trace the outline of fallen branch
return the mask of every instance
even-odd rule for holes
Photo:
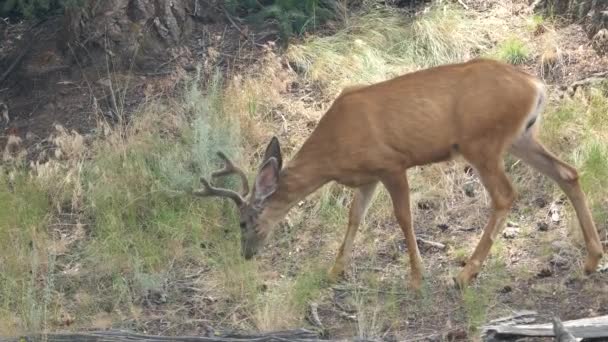
[[[226,17],[233,27],[247,40],[251,40],[251,41],[254,46],[263,47],[264,45],[258,43],[243,30],[234,20],[228,11],[225,7],[221,6],[222,9]]]
[[[319,329],[323,330],[325,329],[320,319],[318,312],[318,304],[314,303],[310,303],[310,318],[313,324],[319,328]]]
[[[463,2],[465,1],[462,0],[458,0],[458,2],[465,10],[469,10],[469,8],[467,4]]]
[[[213,337],[183,336],[156,336],[139,334],[120,330],[98,331],[91,332],[73,333],[42,334],[11,338],[0,337],[0,342],[36,341],[41,340],[49,342],[77,342],[75,341],[102,342],[144,341],[167,342],[171,341],[184,342],[240,342],[244,341],[261,342],[283,342],[287,341],[302,342],[319,341],[318,335],[311,331],[304,329],[291,330],[274,332],[259,334],[226,334],[221,336]]]
[[[538,315],[536,311],[523,310],[521,311],[516,311],[513,315],[500,318],[490,321],[488,325],[505,325],[524,324],[531,323],[536,321],[536,316]]]
[[[565,88],[560,88],[563,90],[570,96],[573,96],[578,88],[590,85],[599,83],[605,81],[608,77],[608,72],[597,72],[583,79],[574,82]]]
[[[514,337],[555,337],[553,323],[539,324],[510,324],[508,319],[506,323],[495,325],[489,325],[482,328],[483,333],[492,341],[499,341],[513,338]],[[562,324],[564,330],[571,334],[576,338],[581,339],[595,339],[604,338],[608,339],[608,315],[588,318],[566,321]]]
[[[444,250],[446,247],[446,245],[441,243],[432,241],[417,237],[417,239],[416,237],[417,242],[428,245],[432,247],[439,248],[437,249]]]

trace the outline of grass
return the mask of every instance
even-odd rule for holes
[[[608,98],[606,94],[607,84],[601,84],[586,90],[577,92],[573,98],[567,98],[549,108],[544,118],[541,139],[564,160],[572,164],[579,170],[581,183],[590,203],[594,218],[600,230],[604,235],[608,231],[607,224],[608,212],[605,207],[607,170],[608,170],[608,137],[605,132],[607,121],[605,115],[608,110]],[[570,215],[570,220],[576,220],[576,216]]]
[[[51,203],[40,185],[21,169],[10,171],[2,168],[0,183],[0,247],[3,251],[0,257],[0,304],[0,318],[2,331],[14,331],[21,327],[30,330],[40,330],[45,328],[48,322],[47,312],[53,309],[54,299],[52,293],[54,287],[52,275],[54,271],[54,256],[49,252],[53,237],[49,235],[45,229],[51,207]]]
[[[0,334],[28,331],[117,327],[156,331],[154,327],[170,322],[165,333],[200,332],[202,322],[224,328],[268,331],[308,326],[307,315],[311,303],[317,303],[322,320],[335,335],[381,338],[393,333],[403,340],[409,333],[436,328],[438,322],[466,327],[471,334],[491,317],[502,313],[498,294],[513,274],[507,257],[513,248],[521,248],[523,256],[534,254],[513,240],[497,241],[475,284],[460,297],[453,293],[447,280],[468,259],[480,235],[479,229],[486,223],[489,200],[476,177],[463,174],[461,162],[412,169],[409,173],[415,230],[421,235],[448,244],[447,253],[421,247],[428,276],[422,295],[409,291],[409,264],[402,233],[396,222],[388,193],[380,186],[355,242],[352,264],[347,269],[348,279],[331,290],[325,278],[345,233],[352,191],[331,184],[292,210],[288,227],[279,227],[267,247],[255,260],[245,261],[240,255],[237,211],[232,202],[215,199],[194,199],[184,194],[219,165],[215,152],[221,150],[252,173],[259,164],[259,153],[272,134],[280,135],[286,161],[307,134],[309,125],[345,84],[376,82],[405,71],[462,60],[491,50],[485,37],[490,26],[451,7],[422,14],[415,20],[406,20],[395,11],[375,10],[348,18],[346,27],[330,37],[313,36],[300,43],[291,44],[284,57],[269,50],[248,72],[229,78],[217,70],[207,78],[199,74],[183,81],[181,97],[146,104],[127,122],[86,143],[80,135],[58,128],[53,141],[58,148],[50,163],[35,166],[32,171],[4,166],[0,184],[0,232]],[[542,138],[553,151],[579,168],[598,226],[606,232],[606,180],[608,176],[607,99],[604,85],[552,104],[543,120]],[[528,201],[533,196],[558,197],[559,189],[539,181],[514,164],[510,169]],[[499,55],[515,64],[526,60],[531,53],[523,42],[513,37],[498,46]],[[312,102],[288,91],[294,81],[305,87],[315,84]],[[522,225],[531,224],[537,209],[525,208],[512,218]],[[536,264],[521,263],[514,270],[527,279],[534,277]],[[236,188],[239,182],[230,177],[220,185]],[[532,228],[516,239],[532,239],[536,233]],[[163,293],[164,303],[155,304],[152,293]],[[282,64],[287,59],[298,73],[287,72]],[[439,224],[448,224],[447,233],[434,229]],[[416,206],[421,200],[432,204],[426,209]],[[73,316],[76,322],[67,328],[65,319]],[[546,258],[552,250],[536,248]],[[470,187],[475,196],[467,197],[464,187]]]
[[[500,44],[497,48],[496,56],[501,60],[515,65],[523,64],[527,62],[530,57],[530,53],[528,48],[524,42],[520,39],[516,37],[511,37]]]
[[[300,44],[290,46],[287,52],[287,58],[309,79],[325,83],[332,94],[339,92],[341,88],[349,84],[364,84],[380,81],[406,71],[447,63],[463,61],[469,58],[475,50],[484,49],[483,33],[470,34],[469,27],[475,24],[457,9],[451,7],[446,10],[434,9],[413,21],[407,21],[397,12],[390,10],[374,10],[355,16],[347,21],[348,25],[342,30],[333,35],[325,37],[313,37]],[[483,27],[478,29],[483,32]]]

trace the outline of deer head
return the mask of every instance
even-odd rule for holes
[[[278,188],[279,174],[282,167],[282,157],[278,139],[273,137],[267,147],[252,188],[251,194],[248,199],[246,198],[249,193],[249,185],[245,173],[238,167],[222,152],[217,153],[224,163],[224,168],[212,173],[212,178],[235,174],[240,176],[242,184],[241,194],[229,189],[213,187],[203,176],[200,180],[204,188],[193,192],[194,195],[205,197],[224,197],[233,200],[239,209],[241,236],[241,249],[244,259],[251,259],[265,242],[271,223],[265,217],[265,212],[267,201],[275,192]]]

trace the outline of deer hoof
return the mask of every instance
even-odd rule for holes
[[[596,272],[599,264],[600,258],[595,257],[591,256],[588,256],[585,262],[584,269],[585,273],[588,275]]]
[[[454,283],[455,288],[460,291],[464,291],[468,286],[470,282],[470,278],[465,276],[466,275],[462,272],[456,276],[452,278]]]
[[[327,274],[327,278],[330,283],[336,283],[345,278],[345,274],[344,270],[339,269],[334,266],[329,270]]]

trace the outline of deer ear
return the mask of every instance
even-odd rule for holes
[[[279,176],[279,169],[277,159],[271,156],[263,165],[258,173],[255,182],[255,186],[254,199],[263,201],[264,200],[275,192],[278,186]]]
[[[266,163],[270,158],[274,157],[276,160],[278,168],[278,170],[282,170],[282,158],[280,144],[278,138],[275,136],[273,136],[266,149],[263,160],[262,159],[262,164]]]

